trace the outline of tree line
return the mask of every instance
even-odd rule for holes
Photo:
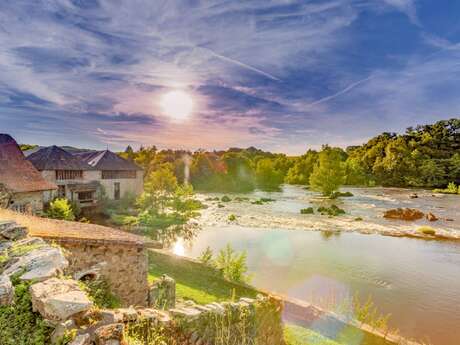
[[[188,180],[195,190],[223,192],[247,192],[258,188],[266,190],[276,190],[282,183],[306,185],[327,195],[331,195],[341,185],[354,185],[371,186],[375,185],[405,187],[445,187],[451,182],[460,183],[460,119],[451,119],[437,122],[433,124],[408,128],[404,134],[389,133],[385,132],[371,139],[361,146],[351,146],[345,149],[324,145],[321,150],[308,150],[305,154],[295,157],[263,151],[252,147],[246,149],[232,148],[225,151],[208,152],[203,150],[193,152],[182,150],[158,150],[155,146],[143,147],[136,151],[129,147],[119,155],[131,159],[144,168],[146,181],[152,172],[165,169],[174,175],[180,184]]]

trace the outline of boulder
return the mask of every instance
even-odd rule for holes
[[[88,310],[92,307],[92,303],[81,289],[76,281],[52,278],[43,282],[32,285],[30,288],[33,310],[38,312],[46,319],[59,322],[66,320],[72,316]]]
[[[13,222],[8,222],[0,224],[0,237],[3,237],[4,239],[13,241],[21,239],[26,237],[28,232],[26,228],[18,225],[17,223]]]
[[[419,197],[418,196],[416,193],[414,193],[409,196],[411,199],[415,199]]]
[[[437,218],[433,213],[429,212],[431,213],[427,213],[426,215],[426,219],[429,221],[436,221],[438,220],[438,216]]]
[[[43,281],[49,278],[62,274],[69,264],[62,251],[61,248],[48,246],[44,246],[33,250],[32,250],[19,258],[10,264],[6,266],[4,273],[9,276],[22,271],[26,272],[19,278],[22,280],[26,280]]]
[[[12,284],[8,276],[3,274],[1,275],[0,276],[0,306],[9,305],[13,303],[14,297],[14,289]]]
[[[418,210],[414,209],[407,208],[403,209],[401,208],[397,208],[399,209],[391,209],[384,212],[384,218],[391,219],[403,220],[408,221],[412,221],[416,220],[421,219],[424,217],[424,213]]]
[[[123,341],[124,325],[120,323],[114,324],[103,326],[99,328],[95,331],[95,335],[96,345],[120,345]]]

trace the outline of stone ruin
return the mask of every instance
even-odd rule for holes
[[[57,343],[64,335],[73,334],[74,336],[69,345],[128,345],[130,337],[136,337],[138,343],[153,344],[152,337],[160,335],[166,339],[164,344],[179,345],[220,345],[229,344],[280,345],[284,343],[281,317],[282,313],[282,301],[274,297],[261,295],[254,299],[243,298],[238,301],[198,305],[192,302],[176,305],[174,280],[166,276],[158,280],[150,289],[148,306],[142,306],[113,309],[100,309],[95,307],[91,299],[76,280],[68,278],[64,275],[69,271],[69,262],[62,247],[50,244],[38,237],[28,237],[26,228],[12,222],[0,223],[0,271],[0,306],[14,303],[14,287],[11,281],[11,276],[17,276],[19,280],[32,282],[29,289],[33,311],[39,313],[54,330],[51,337],[52,343]]]

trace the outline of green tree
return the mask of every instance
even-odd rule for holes
[[[306,154],[300,157],[297,157],[293,165],[287,172],[285,178],[285,182],[289,184],[300,184],[305,185],[309,184],[309,180],[317,161],[318,157],[318,152],[313,150],[308,150]]]
[[[215,261],[216,268],[220,269],[226,279],[238,282],[249,282],[250,278],[247,274],[247,252],[238,253],[228,244],[224,249],[220,250]]]
[[[313,190],[320,191],[325,196],[331,196],[333,192],[338,190],[345,181],[345,172],[344,165],[342,161],[343,157],[339,150],[325,146],[319,154],[317,163],[310,177],[310,185]]]
[[[269,158],[263,158],[257,162],[256,168],[256,172],[255,172],[257,184],[260,188],[265,189],[277,189],[282,184],[284,177],[282,171],[276,169],[274,160]]]
[[[46,217],[56,219],[72,221],[75,220],[75,216],[72,209],[71,205],[68,200],[64,198],[60,199],[58,198],[51,202],[48,208],[45,213]]]

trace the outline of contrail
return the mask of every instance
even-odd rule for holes
[[[332,95],[322,98],[307,105],[308,106],[312,106],[326,102],[339,96],[346,93],[362,83],[363,83],[373,78],[374,77],[370,76],[364,79],[363,79],[351,84],[344,89]]]
[[[270,79],[277,81],[281,81],[279,78],[261,70],[241,62],[221,55],[216,53],[212,50],[206,49],[207,50],[214,56],[225,61],[232,63],[239,66],[257,73],[262,75]]]

